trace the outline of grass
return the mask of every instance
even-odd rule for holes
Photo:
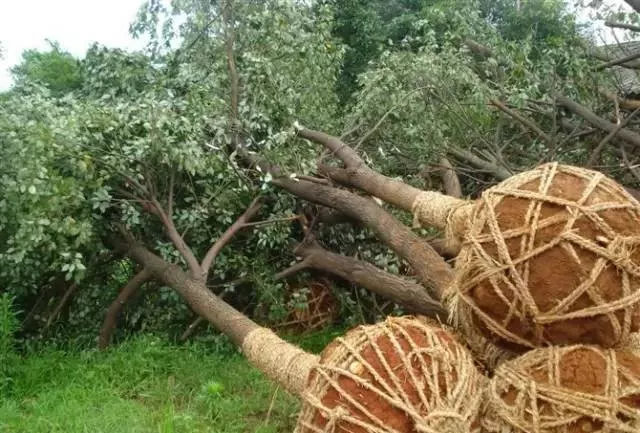
[[[12,370],[9,394],[0,397],[0,433],[7,433],[152,433],[206,432],[225,433],[247,432],[268,433],[293,431],[299,406],[298,400],[268,380],[232,348],[212,350],[210,345],[200,343],[178,346],[145,335],[126,342],[105,352],[91,351],[64,351],[57,349],[46,349],[22,358]],[[338,332],[334,331],[296,341],[308,350],[318,352]]]

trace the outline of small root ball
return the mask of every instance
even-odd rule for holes
[[[476,202],[456,265],[456,280],[447,296],[456,321],[467,322],[497,344],[517,353],[530,349],[550,345],[594,344],[606,347],[618,347],[626,342],[630,333],[640,328],[640,204],[615,181],[596,171],[551,163],[514,176],[484,192]]]
[[[640,432],[640,352],[629,349],[604,349],[596,346],[574,345],[562,347],[557,346],[536,349],[500,365],[489,383],[487,401],[484,407],[483,427],[487,433],[537,433]]]
[[[486,378],[478,371],[471,355],[455,338],[453,334],[435,322],[420,317],[405,316],[388,318],[382,323],[354,328],[328,345],[322,353],[320,363],[313,368],[303,398],[303,403],[295,432],[300,433],[374,433],[388,432],[401,433],[467,433],[480,431],[479,410]]]

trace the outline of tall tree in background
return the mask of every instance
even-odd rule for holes
[[[64,50],[60,47],[59,43],[47,40],[49,47],[49,51],[40,51],[32,49],[26,50],[22,53],[22,62],[10,69],[15,85],[19,87],[29,83],[37,83],[43,85],[55,96],[61,96],[72,91],[79,89],[82,83],[79,60],[75,58],[68,52]]]

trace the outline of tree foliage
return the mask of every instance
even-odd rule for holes
[[[333,1],[302,2],[281,0],[220,2],[181,0],[167,4],[151,0],[143,4],[131,28],[134,35],[149,37],[149,47],[139,53],[93,45],[82,59],[75,59],[53,42],[48,52],[26,51],[21,64],[12,70],[16,87],[0,97],[0,286],[16,297],[25,329],[42,334],[59,323],[59,335],[91,343],[100,329],[99,321],[117,294],[140,269],[140,264],[114,250],[109,241],[125,232],[181,270],[194,268],[257,196],[265,200],[257,224],[237,234],[215,258],[215,270],[205,275],[209,288],[260,320],[284,321],[293,304],[305,304],[287,297],[289,281],[276,281],[275,275],[297,261],[291,246],[313,234],[318,243],[347,257],[369,262],[394,275],[407,274],[407,262],[377,237],[371,226],[344,224],[307,226],[308,203],[283,189],[290,182],[342,191],[318,169],[333,156],[296,134],[295,122],[331,132],[355,146],[371,168],[420,187],[434,183],[430,170],[446,157],[454,161],[468,196],[511,173],[550,159],[583,165],[595,159],[604,171],[627,183],[635,182],[632,172],[608,168],[621,151],[608,147],[593,157],[600,132],[581,143],[561,126],[577,120],[555,102],[557,91],[607,116],[611,112],[600,91],[612,88],[610,73],[596,67],[588,52],[591,41],[560,0],[523,1],[520,10],[510,1]],[[131,298],[122,318],[122,329],[181,334],[194,315],[176,292],[157,281],[149,281]],[[335,279],[344,289],[336,292],[346,321],[371,321],[399,307],[343,279]],[[401,210],[390,210],[396,218],[410,225],[410,216]],[[512,114],[521,112],[535,126],[534,131]]]

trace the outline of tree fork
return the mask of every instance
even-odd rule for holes
[[[233,343],[239,346],[249,361],[271,379],[281,384],[290,392],[300,395],[306,384],[307,378],[312,367],[317,364],[319,357],[308,353],[281,339],[269,329],[260,326],[212,293],[202,279],[196,279],[176,265],[167,262],[131,237],[127,235],[127,239],[114,238],[110,240],[115,250],[127,255],[141,265],[157,279],[177,291],[194,311],[231,339]]]

